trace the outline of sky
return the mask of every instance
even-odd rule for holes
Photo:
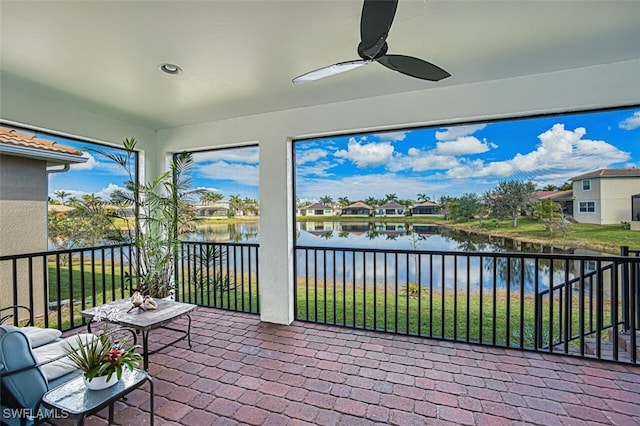
[[[370,197],[383,198],[387,194],[395,194],[401,199],[416,199],[418,194],[424,194],[435,201],[444,195],[455,196],[473,192],[481,195],[502,180],[533,181],[539,188],[549,184],[560,185],[577,175],[602,168],[619,168],[640,167],[640,107],[604,111],[499,121],[446,127],[435,127],[379,133],[362,134],[297,141],[294,145],[296,164],[296,197],[306,201],[317,201],[325,195],[336,200],[342,196],[354,201]],[[259,149],[255,146],[194,153],[193,187],[221,193],[226,200],[233,195],[258,200]],[[92,193],[106,200],[115,189],[122,187],[127,175],[120,166],[97,154],[85,151],[88,143],[37,134],[84,151],[89,160],[85,164],[72,165],[69,172],[49,175],[49,196],[55,199],[55,192],[62,190],[78,198],[85,194]]]
[[[435,127],[393,132],[351,135],[300,141],[295,144],[296,168],[296,197],[306,201],[316,201],[326,195],[336,200],[340,197],[347,197],[350,201],[363,200],[369,197],[382,198],[387,194],[395,194],[401,199],[417,199],[419,194],[424,194],[434,200],[444,196],[458,197],[466,193],[475,193],[481,195],[503,180],[531,181],[538,187],[553,184],[559,186],[575,176],[602,168],[623,168],[640,167],[640,108],[626,109],[501,121],[446,127]]]

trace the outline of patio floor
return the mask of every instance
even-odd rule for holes
[[[640,425],[640,367],[552,355],[485,347],[297,322],[290,326],[261,323],[258,316],[200,307],[192,315],[192,350],[184,340],[151,356],[149,371],[155,382],[156,424],[211,425],[226,424],[275,425],[316,424],[321,425],[354,425],[378,423],[404,425],[487,425],[522,424],[558,425],[603,424]],[[131,393],[126,401],[117,403],[115,419],[118,424],[148,424],[149,394],[144,388]],[[160,330],[150,332],[150,340],[171,341],[176,332]],[[106,410],[89,419],[86,424],[106,425]]]

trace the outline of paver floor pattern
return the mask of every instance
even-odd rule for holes
[[[416,425],[597,425],[601,424],[640,425],[640,367],[508,349],[487,347],[299,322],[286,326],[260,322],[259,316],[200,307],[192,315],[192,349],[183,341],[151,356],[149,371],[155,382],[156,425],[360,425],[375,424]],[[131,393],[128,400],[116,403],[115,421],[120,425],[148,425],[149,393],[144,387]],[[173,340],[175,332],[160,330],[149,335],[157,344]],[[106,425],[106,410],[86,421],[88,425]]]

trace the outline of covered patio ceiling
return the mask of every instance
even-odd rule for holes
[[[374,64],[323,80],[294,86],[291,79],[305,72],[331,64],[356,58],[362,1],[118,1],[0,1],[0,61],[2,86],[41,96],[84,110],[154,129],[172,128],[189,124],[414,91],[552,72],[596,65],[637,60],[640,56],[640,1],[423,1],[401,0],[388,40],[390,52],[421,57],[449,71],[453,77],[434,83],[411,78]],[[185,69],[181,75],[169,76],[158,71],[160,63],[176,63]]]

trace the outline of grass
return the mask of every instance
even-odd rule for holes
[[[451,290],[429,292],[428,288],[421,288],[419,297],[411,289],[407,292],[404,287],[386,289],[374,288],[344,288],[340,282],[335,286],[329,281],[325,287],[321,280],[315,282],[311,278],[309,287],[300,279],[297,288],[297,319],[420,336],[527,348],[534,347],[534,340],[536,324],[535,307],[535,297],[511,293],[509,298],[505,290],[490,291],[485,289],[482,293],[470,294],[468,298],[465,291],[455,293]],[[551,301],[548,296],[542,299],[541,338],[541,346],[548,346],[550,339],[555,344],[565,339],[564,322],[560,323],[560,310],[566,318],[566,300],[556,296]],[[574,295],[571,300],[571,335],[576,335],[580,322],[578,297]],[[610,305],[605,301],[603,321],[606,325],[610,320]],[[584,324],[588,328],[589,311],[585,309]]]
[[[571,224],[565,236],[559,231],[550,234],[539,221],[527,219],[518,219],[518,226],[514,229],[510,220],[500,221],[495,225],[486,221],[481,228],[479,221],[475,220],[462,223],[441,220],[433,222],[440,225],[475,233],[501,237],[506,237],[528,242],[576,248],[581,248],[615,254],[620,254],[620,246],[628,246],[632,248],[640,248],[640,232],[625,230],[623,224],[602,225],[579,223]]]

